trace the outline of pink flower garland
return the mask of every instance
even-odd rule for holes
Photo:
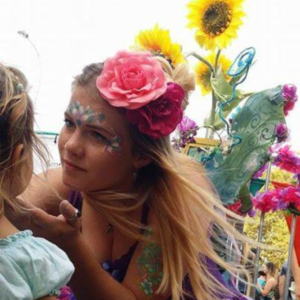
[[[300,174],[300,157],[299,157],[291,150],[289,144],[285,146],[278,149],[270,149],[271,153],[276,153],[277,157],[275,158],[274,165],[275,165],[279,168],[294,174]]]
[[[263,193],[258,194],[254,197],[252,197],[252,202],[255,208],[261,211],[266,213],[271,211],[274,212],[280,210],[286,210],[290,208],[295,208],[300,211],[300,187],[289,186],[288,188],[282,189],[271,190]]]
[[[275,160],[273,164],[281,169],[289,172],[296,175],[294,176],[300,179],[300,157],[296,155],[297,154],[290,149],[290,145],[286,145],[280,148],[276,147],[270,147],[269,152],[271,154],[276,154]],[[267,168],[267,164],[264,164],[262,168],[253,175],[253,178],[260,178],[263,174],[264,172]]]

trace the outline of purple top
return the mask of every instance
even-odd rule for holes
[[[121,283],[125,276],[129,265],[138,243],[139,242],[135,242],[130,248],[127,253],[123,255],[118,259],[111,261],[109,260],[105,261],[101,264],[102,268],[108,272],[114,279]],[[245,297],[236,290],[234,286],[231,282],[226,282],[222,276],[218,267],[212,260],[206,259],[207,265],[210,271],[219,282],[224,286],[231,290],[232,293],[224,294],[219,295],[220,300],[224,299],[229,300],[244,300],[248,299]],[[80,211],[82,210],[82,198],[80,192],[72,192],[69,198],[69,202]],[[66,287],[61,290],[61,294],[58,299],[63,300],[76,300],[69,287]],[[142,224],[147,225],[147,221],[149,212],[149,207],[146,203],[143,207],[141,220]],[[186,275],[183,282],[183,287],[185,291],[192,295],[193,295],[192,289],[188,275]],[[187,300],[197,300],[194,296],[184,298]],[[170,298],[167,300],[171,300],[171,296]]]

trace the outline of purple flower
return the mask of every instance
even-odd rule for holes
[[[189,143],[195,143],[195,139],[193,138],[197,135],[197,131],[199,128],[196,123],[192,120],[185,116],[184,116],[181,122],[178,124],[177,129],[179,131],[180,135],[179,139],[177,142],[179,146],[179,147],[183,148]]]
[[[277,137],[279,142],[283,142],[288,137],[289,131],[287,125],[283,123],[280,123],[276,126],[275,133]]]
[[[299,186],[300,184],[300,173],[298,174],[295,175],[295,176],[297,180]]]
[[[75,296],[73,295],[72,291],[69,286],[65,286],[60,289],[60,294],[58,298],[60,300],[76,300]]]
[[[289,112],[290,111],[294,108],[295,104],[295,103],[298,99],[298,97],[296,93],[297,89],[295,85],[291,84],[286,84],[288,85],[284,85],[282,91],[282,95],[284,99],[285,104],[284,107],[284,115],[287,116]]]
[[[296,102],[298,99],[298,97],[296,93],[297,89],[297,87],[295,85],[291,84],[286,84],[285,86],[284,84],[282,91],[282,95],[284,99],[286,102],[291,101]]]
[[[196,122],[192,120],[185,116],[184,116],[182,120],[177,127],[177,129],[181,132],[179,133],[184,133],[190,131],[196,131],[198,129],[197,126]]]
[[[252,208],[247,212],[248,216],[252,218],[255,217],[256,213],[254,209]]]

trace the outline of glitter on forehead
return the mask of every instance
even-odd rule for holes
[[[106,117],[104,112],[103,111],[97,112],[88,106],[81,105],[79,101],[75,100],[74,102],[70,103],[67,109],[67,113],[68,112],[74,117],[75,121],[78,126],[82,125],[84,123],[97,125],[101,125],[102,126],[106,124]],[[111,132],[114,133],[114,131]]]
[[[103,151],[109,155],[113,157],[120,155],[123,151],[123,136],[116,133],[114,129],[106,122],[106,116],[103,111],[97,112],[88,106],[81,105],[79,101],[75,101],[70,103],[67,109],[67,112],[70,113],[75,120],[76,125],[79,126],[83,125],[85,123],[89,125],[101,125],[102,127],[107,129],[112,136],[112,138],[106,140],[106,145]]]

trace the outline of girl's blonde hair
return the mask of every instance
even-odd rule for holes
[[[138,131],[137,127],[129,125],[133,142],[133,152],[139,153],[151,159],[151,163],[139,170],[136,180],[136,192],[132,195],[115,192],[95,192],[91,194],[84,194],[85,199],[108,221],[125,234],[136,239],[144,240],[148,238],[139,234],[139,229],[143,227],[127,217],[126,213],[146,203],[150,206],[158,222],[159,242],[162,248],[163,276],[158,292],[164,293],[170,289],[173,300],[178,300],[186,296],[182,284],[186,273],[188,273],[196,299],[215,300],[220,299],[219,295],[224,292],[230,294],[213,275],[208,267],[207,260],[211,260],[230,272],[241,271],[238,266],[234,267],[229,264],[216,253],[216,247],[211,241],[212,237],[222,249],[217,249],[222,252],[224,244],[220,232],[230,237],[235,236],[244,239],[226,220],[226,213],[235,218],[234,214],[226,210],[220,202],[212,185],[208,179],[202,166],[188,156],[175,152],[170,143],[169,137],[154,140]],[[190,74],[186,65],[180,65],[174,69],[162,58],[157,58],[163,66],[169,80],[181,84],[187,95],[194,89],[194,76]],[[102,71],[103,64],[93,64],[84,68],[83,73],[75,78],[73,88],[79,87],[88,89],[100,95],[95,86],[96,79]],[[128,198],[137,199],[129,208],[128,204]],[[182,105],[186,106],[188,102],[188,95]]]
[[[13,191],[14,195],[18,194],[18,190],[23,191],[28,184],[28,180],[31,176],[33,163],[33,159],[32,154],[34,149],[40,157],[44,158],[44,147],[34,132],[34,115],[33,104],[27,92],[28,83],[24,74],[16,68],[5,66],[0,63],[0,188],[0,218],[4,211],[4,203],[6,203],[19,212],[21,209],[14,200],[11,194],[11,185],[19,189]],[[13,165],[12,161],[12,157],[15,146],[23,143],[22,158],[17,165]]]

